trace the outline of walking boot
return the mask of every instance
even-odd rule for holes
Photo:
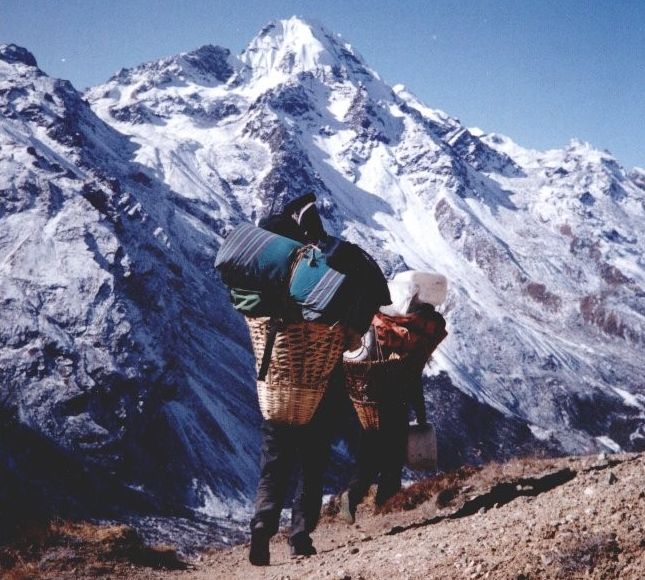
[[[290,546],[290,551],[291,557],[296,557],[303,556],[308,557],[317,554],[317,550],[313,545],[312,540],[307,533],[301,532],[290,538],[288,542]]]
[[[253,528],[251,534],[251,541],[249,555],[249,561],[256,566],[268,566],[270,563],[270,554],[269,545],[271,536],[267,533],[263,525],[260,523]]]

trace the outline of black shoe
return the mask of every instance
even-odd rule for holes
[[[290,551],[291,557],[296,557],[303,556],[308,557],[317,554],[317,550],[313,545],[311,538],[307,534],[301,533],[289,539]]]
[[[270,553],[269,549],[270,535],[266,533],[263,527],[259,527],[252,530],[251,537],[251,542],[249,554],[249,561],[256,566],[268,566],[270,563]]]
[[[348,491],[346,491],[341,494],[340,502],[339,517],[344,521],[349,524],[354,524],[355,522],[356,507],[351,504]]]

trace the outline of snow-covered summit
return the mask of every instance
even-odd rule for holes
[[[387,272],[408,267],[443,271],[453,282],[450,322],[456,329],[440,362],[459,387],[492,407],[548,431],[571,451],[589,436],[568,432],[551,396],[531,386],[550,379],[566,386],[571,401],[584,395],[620,407],[615,396],[607,395],[606,379],[592,379],[582,386],[580,368],[589,377],[599,376],[599,367],[619,368],[622,383],[636,385],[635,347],[644,339],[639,307],[623,306],[640,301],[630,286],[644,278],[636,255],[644,240],[627,232],[642,230],[642,191],[610,155],[578,141],[562,149],[541,152],[521,147],[505,136],[465,128],[459,120],[426,105],[404,86],[387,87],[347,43],[317,24],[294,18],[265,26],[240,57],[243,66],[236,80],[214,90],[156,86],[147,100],[133,93],[129,107],[147,106],[153,97],[157,109],[190,95],[199,95],[201,108],[214,107],[231,112],[203,126],[201,113],[191,114],[191,108],[165,109],[162,124],[129,122],[112,116],[121,87],[112,83],[88,94],[96,112],[140,144],[140,159],[161,174],[183,197],[207,201],[203,210],[222,220],[253,219],[305,190],[317,193],[328,227],[359,242],[375,254]],[[492,364],[486,348],[497,350],[495,341],[502,345],[498,363]],[[604,345],[601,335],[610,335],[627,343]],[[573,345],[586,344],[596,355],[592,359]],[[632,421],[629,435],[640,436]]]
[[[285,20],[280,20],[269,23],[247,46],[239,58],[250,68],[253,79],[283,80],[289,76],[307,72],[318,74],[340,75],[355,74],[365,77],[375,76],[374,72],[370,70],[358,52],[338,35],[331,33],[318,23],[306,21],[295,16]]]

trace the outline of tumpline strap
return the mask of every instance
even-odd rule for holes
[[[268,372],[273,348],[280,325],[280,320],[276,319],[272,317],[267,324],[267,330],[266,341],[258,376],[258,381],[264,381]]]

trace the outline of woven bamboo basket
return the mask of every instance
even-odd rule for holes
[[[394,357],[384,360],[371,360],[359,361],[343,360],[346,382],[350,397],[362,428],[366,430],[376,430],[380,429],[379,406],[383,399],[385,389],[396,388],[397,377],[401,375],[405,359],[398,357]]]
[[[360,401],[350,397],[351,400],[361,425],[364,430],[378,430],[380,426],[378,403],[371,401]]]
[[[313,416],[326,390],[329,377],[343,350],[345,335],[344,327],[339,324],[331,326],[313,322],[302,321],[287,324],[277,332],[266,379],[257,383],[259,406],[264,418],[276,422],[297,425],[307,424]],[[269,322],[269,317],[246,318],[249,327],[258,371],[264,354]]]

